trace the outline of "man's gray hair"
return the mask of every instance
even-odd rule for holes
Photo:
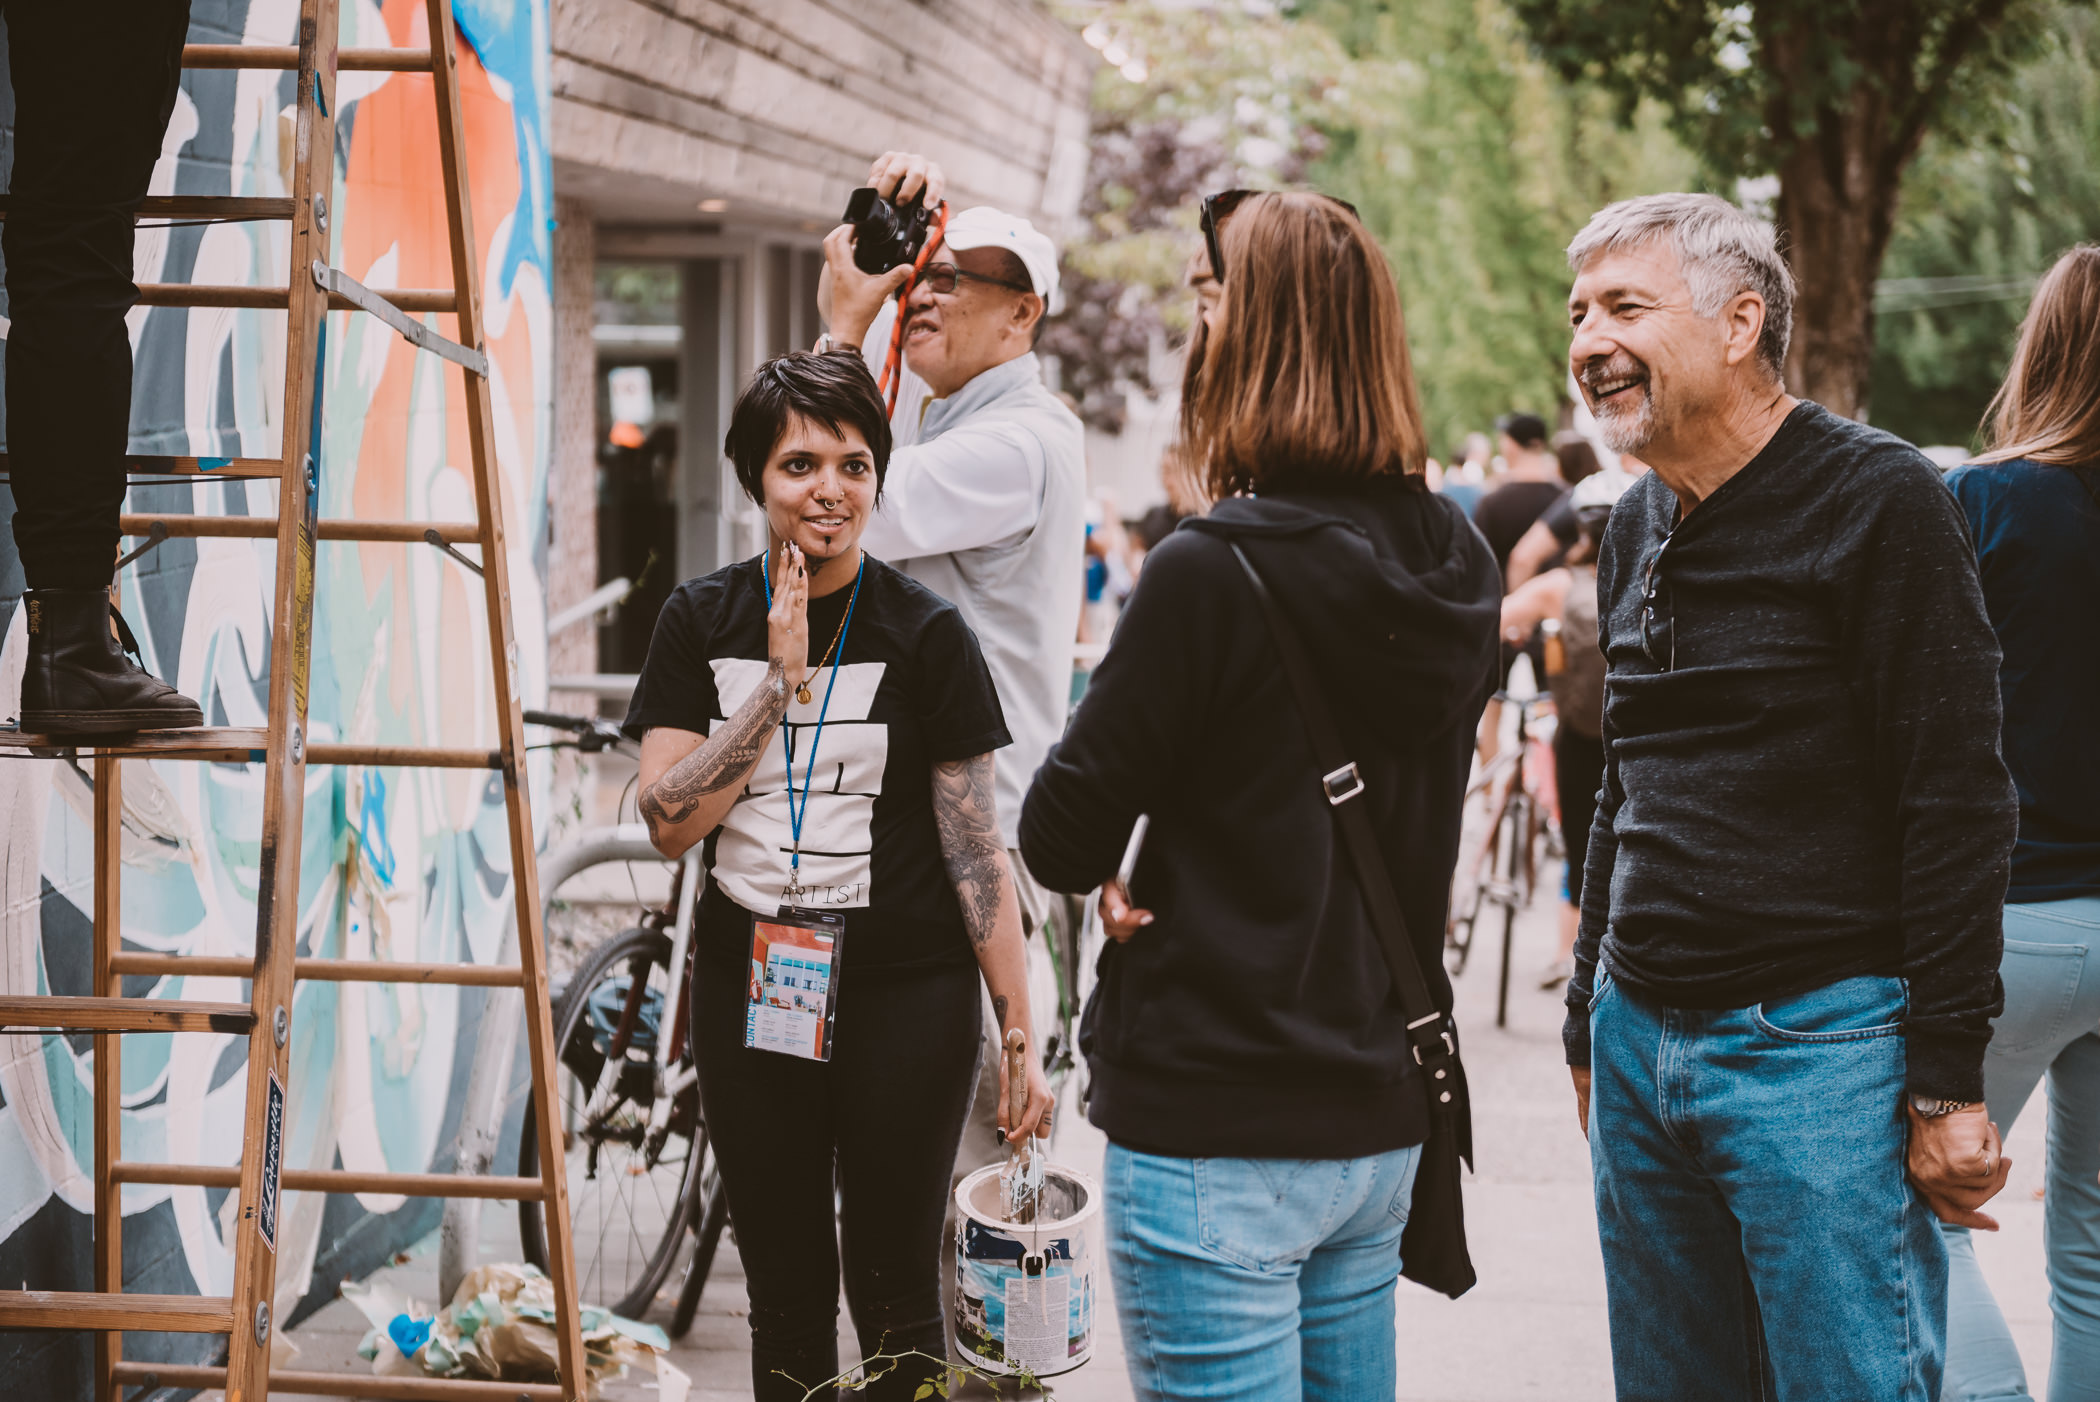
[[[1598,211],[1567,248],[1569,268],[1578,274],[1587,261],[1599,254],[1626,250],[1664,239],[1676,250],[1698,316],[1716,317],[1731,298],[1747,290],[1760,295],[1765,305],[1765,318],[1758,348],[1760,357],[1776,377],[1782,373],[1790,336],[1795,285],[1772,226],[1717,195],[1670,193],[1621,200]]]

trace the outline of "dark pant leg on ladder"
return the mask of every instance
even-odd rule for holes
[[[800,1402],[807,1389],[837,1372],[838,1257],[834,1212],[833,1137],[833,1066],[743,1046],[745,965],[738,951],[701,944],[695,966],[693,1046],[710,1137],[721,1171],[749,1294],[753,1385],[756,1402]]]
[[[97,4],[4,0],[16,118],[16,151],[0,248],[5,257],[10,326],[6,353],[7,449],[16,513],[13,530],[30,588],[106,588],[118,543],[130,411],[131,355],[125,316],[138,299],[133,277],[133,214],[147,191],[180,84],[181,48],[188,29],[189,0],[98,0]]]
[[[939,1271],[940,1251],[953,1249],[943,1230],[951,1174],[971,1098],[981,1025],[980,974],[974,962],[942,967],[846,972],[840,1008],[834,1089],[839,1145],[845,1285],[863,1357],[916,1350],[942,1359],[946,1348]],[[915,1359],[866,1390],[868,1402],[905,1402],[940,1369]]]

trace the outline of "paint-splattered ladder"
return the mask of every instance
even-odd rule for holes
[[[297,47],[187,46],[185,67],[297,70],[293,192],[289,198],[154,197],[140,214],[185,219],[283,219],[291,224],[289,277],[283,287],[144,286],[145,305],[282,308],[288,313],[282,451],[278,459],[135,457],[131,479],[277,478],[278,518],[126,514],[122,528],[148,549],[171,536],[274,537],[277,547],[267,728],[141,732],[114,742],[0,732],[0,746],[13,752],[94,760],[94,997],[0,997],[0,1029],[92,1032],[95,1038],[94,1292],[0,1291],[0,1328],[97,1330],[97,1399],[114,1402],[127,1386],[223,1387],[230,1402],[264,1402],[270,1391],[459,1402],[574,1402],[586,1395],[545,966],[501,495],[468,191],[452,0],[425,0],[431,49],[338,49],[338,0],[303,0]],[[279,1195],[284,1190],[543,1200],[558,1320],[559,1384],[386,1378],[269,1370]],[[525,996],[541,1178],[282,1169],[293,985],[297,979],[521,986]],[[377,963],[297,956],[300,835],[306,767],[333,764],[489,769],[503,774],[520,965]],[[309,744],[306,735],[316,541],[428,541],[482,577],[500,734],[488,749]],[[422,348],[462,366],[478,523],[371,522],[317,519],[325,313],[333,307],[374,313]],[[266,777],[254,960],[173,956],[123,950],[120,914],[121,762],[128,757],[264,764]],[[336,77],[347,69],[431,74],[455,287],[373,292],[329,267],[329,199],[334,189]],[[245,1034],[248,1052],[243,1149],[238,1167],[128,1162],[120,1154],[120,1037],[129,1031]],[[121,1190],[128,1183],[236,1189],[233,1293],[220,1298],[122,1293]],[[124,1330],[227,1334],[229,1359],[223,1368],[125,1362]],[[126,975],[252,978],[248,1004],[122,998]],[[457,318],[457,341],[439,337],[401,313],[440,312]],[[479,545],[479,562],[456,548]]]

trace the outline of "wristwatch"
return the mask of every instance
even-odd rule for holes
[[[827,330],[820,335],[813,348],[814,352],[818,354],[826,354],[841,348],[841,343]]]
[[[1940,1099],[1914,1093],[1911,1097],[1911,1107],[1920,1117],[1926,1119],[1937,1119],[1972,1107],[1979,1102]]]

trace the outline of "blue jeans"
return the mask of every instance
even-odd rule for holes
[[[1589,1131],[1618,1399],[1626,1402],[1931,1402],[1938,1393],[1944,1349],[1947,1258],[1936,1220],[1906,1181],[1904,987],[1898,979],[1858,976],[1791,998],[1729,1011],[1668,1008],[1606,978],[1591,1008],[1593,1079]]]
[[[2045,1230],[2054,1327],[2049,1402],[2100,1402],[2100,962],[2100,897],[2005,907],[2002,972],[2007,1006],[1995,1026],[1985,1063],[1985,1092],[1993,1117],[2007,1133],[2045,1072],[2049,1082],[2049,1128],[2046,1169]],[[1976,1260],[1968,1229],[1944,1226],[1950,1258],[1948,1367],[1940,1396],[1948,1402],[2031,1398],[2018,1351]]]
[[[1394,1283],[1400,1268],[1399,1248],[1420,1155],[1419,1146],[1356,1159],[1312,1160],[1162,1157],[1110,1144],[1105,1162],[1107,1247],[1129,1374],[1139,1402],[1193,1402],[1197,1399],[1244,1399],[1248,1402],[1369,1402],[1396,1392]]]

